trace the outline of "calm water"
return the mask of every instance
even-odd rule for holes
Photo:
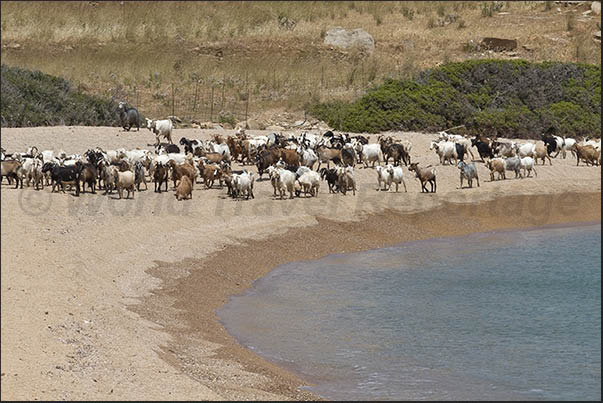
[[[601,227],[599,223],[589,226],[475,234],[470,236],[414,242],[366,252],[329,256],[321,260],[295,263],[280,266],[242,295],[234,297],[218,313],[226,328],[243,344],[270,360],[295,371],[314,385],[310,390],[329,399],[389,400],[394,399],[431,400],[493,400],[601,400]]]

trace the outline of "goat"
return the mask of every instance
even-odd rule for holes
[[[151,131],[155,134],[156,138],[156,146],[160,144],[160,137],[164,137],[168,142],[169,144],[173,144],[171,136],[173,128],[173,124],[170,119],[158,120],[152,120],[147,118],[147,129]]]
[[[297,147],[297,151],[300,156],[300,164],[309,168],[312,169],[315,163],[317,162],[318,158],[316,154],[313,150],[302,145],[303,146]]]
[[[188,176],[192,183],[196,183],[197,171],[193,166],[186,162],[181,164],[177,164],[174,160],[169,160],[167,164],[171,169],[172,175],[171,179],[174,183],[174,188],[177,188],[177,183],[184,175]]]
[[[526,174],[526,170],[527,172],[527,176],[525,177],[530,177],[532,171],[534,171],[535,176],[537,176],[537,173],[535,169],[535,162],[533,158],[531,157],[523,157],[525,158],[521,158],[521,168],[523,169],[524,177]]]
[[[280,198],[283,199],[285,191],[288,191],[292,200],[294,197],[295,185],[296,177],[295,173],[285,169],[281,168],[276,168],[273,172],[273,176],[276,182],[276,187],[280,194]]]
[[[378,186],[377,191],[381,190],[386,191],[390,189],[391,185],[393,179],[391,173],[387,168],[387,166],[381,167],[383,166],[378,166],[376,167]],[[382,188],[382,184],[383,182],[383,186]]]
[[[305,195],[309,194],[317,198],[320,185],[320,176],[317,172],[309,170],[303,173],[299,176],[297,180],[301,186],[303,190]]]
[[[192,199],[192,195],[193,185],[190,180],[188,176],[183,176],[180,181],[175,193],[175,196],[178,201],[188,199]]]
[[[245,170],[240,174],[232,174],[232,189],[233,197],[236,198],[245,195],[247,200],[250,198],[254,198],[253,190],[254,180],[253,174]]]
[[[517,145],[519,144],[514,144],[513,146],[516,151],[517,155],[519,155],[521,159],[522,158],[528,156],[535,158],[535,153],[536,145],[533,143],[523,143],[525,144]]]
[[[96,182],[98,174],[98,171],[95,165],[91,163],[82,164],[82,169],[80,174],[81,190],[83,192],[85,192],[85,187],[87,183],[92,194],[96,193]]]
[[[280,158],[282,158],[285,163],[290,166],[299,166],[300,164],[300,159],[299,155],[295,149],[290,149],[280,148]]]
[[[516,144],[513,142],[509,143],[505,142],[494,142],[493,145],[494,152],[497,156],[508,157],[512,157],[516,155],[516,150],[514,146]]]
[[[330,148],[324,145],[320,145],[316,148],[316,152],[318,159],[319,163],[317,169],[320,170],[321,163],[326,162],[327,164],[327,170],[329,167],[330,161],[332,161],[336,164],[341,163],[341,149],[334,148]]]
[[[435,193],[437,189],[436,176],[436,168],[430,165],[424,168],[420,168],[417,163],[411,163],[409,169],[410,171],[414,171],[416,174],[416,178],[420,179],[421,187],[421,193],[428,192],[425,184],[429,183],[431,187],[431,192]]]
[[[51,172],[52,184],[52,188],[51,192],[54,192],[56,186],[60,186],[63,193],[65,192],[64,187],[65,184],[75,185],[76,191],[75,195],[79,197],[80,189],[80,174],[82,170],[82,163],[78,161],[74,166],[59,166],[51,162],[44,164],[42,168],[42,173],[49,171]]]
[[[353,167],[339,167],[335,170],[337,171],[339,187],[340,192],[346,195],[346,193],[350,188],[353,192],[354,197],[355,196],[356,188],[356,182],[354,174],[354,170]]]
[[[34,182],[35,190],[39,190],[39,185],[41,184],[43,189],[43,179],[44,175],[41,171],[42,165],[42,160],[36,157],[34,158],[25,158],[22,164],[23,170],[22,176],[26,177],[27,183],[28,188],[32,179]]]
[[[445,164],[447,160],[451,165],[454,158],[456,164],[457,160],[458,162],[458,157],[455,143],[451,141],[444,141],[436,142],[432,141],[430,144],[430,150],[435,149],[436,153],[438,154],[441,166]]]
[[[198,166],[201,173],[201,177],[203,178],[203,182],[206,188],[210,189],[213,185],[216,179],[218,179],[220,183],[220,186],[222,186],[221,173],[221,169],[219,165],[215,164],[206,164],[201,160]]]
[[[11,179],[15,179],[16,183],[15,188],[16,190],[19,186],[19,182],[22,190],[23,186],[23,170],[22,163],[18,161],[14,160],[3,160],[1,163],[0,174],[0,178],[4,178],[6,176],[9,181],[9,184],[11,184]]]
[[[275,164],[279,160],[280,156],[280,152],[275,149],[262,150],[262,151],[258,153],[256,160],[256,164],[260,178],[262,177],[264,171],[266,171],[268,167]]]
[[[457,165],[460,171],[460,188],[463,189],[463,180],[466,179],[470,188],[472,188],[472,183],[474,178],[476,179],[478,188],[480,186],[478,174],[476,166],[474,162],[468,164],[463,161],[459,161]]]
[[[167,153],[180,153],[180,149],[177,145],[169,143],[160,143],[156,145],[155,146],[155,151],[158,155],[162,149],[163,150]]]
[[[137,161],[134,166],[135,182],[136,187],[137,191],[140,191],[140,184],[144,182],[145,188],[145,190],[148,190],[148,187],[145,176],[145,169],[142,162],[141,161]]]
[[[227,162],[231,162],[231,155],[229,147],[226,143],[219,143],[209,142],[209,146],[210,152],[214,152],[215,153],[220,154],[224,157],[222,159]]]
[[[538,162],[538,159],[542,159],[543,166],[545,163],[545,159],[549,160],[550,165],[552,165],[552,161],[550,156],[549,155],[549,146],[548,146],[542,141],[538,141],[535,145],[534,150],[533,157],[536,163]]]
[[[575,151],[573,147],[576,142],[576,140],[572,138],[568,138],[564,137],[563,139],[563,143],[562,152],[563,159],[566,159],[567,153],[567,151],[570,151],[575,157]]]
[[[599,165],[600,157],[600,150],[597,150],[594,146],[590,145],[581,145],[577,143],[574,146],[575,154],[576,152],[577,162],[576,166],[580,165],[579,164],[580,160],[582,160],[588,165]]]
[[[490,160],[485,164],[489,168],[490,172],[491,181],[494,181],[494,172],[498,173],[498,179],[506,179],[505,164],[504,159],[500,158],[495,158]]]
[[[406,192],[407,192],[407,188],[404,179],[403,171],[401,166],[396,166],[388,165],[387,168],[392,178],[392,182],[396,185],[396,193],[398,192],[399,184],[402,183]],[[390,192],[391,190],[391,185],[390,187]]]
[[[384,156],[384,160],[387,165],[390,156],[392,158],[395,166],[400,165],[402,161],[407,167],[410,162],[410,157],[402,144],[397,143],[386,144],[384,152],[382,149]]]
[[[104,184],[105,191],[102,195],[106,195],[107,193],[111,194],[115,188],[115,177],[117,172],[119,172],[118,168],[112,165],[108,165],[102,164],[100,168],[101,172],[101,176],[103,180]]]
[[[506,158],[504,159],[505,169],[507,171],[511,171],[515,172],[515,178],[518,178],[516,177],[522,178],[521,167],[521,159],[518,155],[514,157]]]
[[[137,126],[137,131],[139,131],[140,125],[140,115],[137,109],[129,106],[124,102],[120,102],[118,106],[121,125],[124,129],[124,130],[129,131],[133,126]]]
[[[338,178],[337,172],[335,168],[328,169],[323,167],[319,172],[322,180],[326,180],[329,188],[329,193],[335,193],[339,191],[339,187]]]
[[[362,146],[362,160],[365,168],[368,168],[368,163],[372,161],[372,168],[374,168],[376,162],[380,165],[384,158],[383,153],[379,144],[374,143],[372,144],[367,144]]]
[[[118,192],[119,199],[122,199],[124,188],[128,193],[126,199],[130,198],[130,193],[132,193],[132,199],[134,199],[135,185],[135,176],[134,172],[130,171],[123,172],[114,172],[115,186]]]
[[[182,137],[179,142],[180,145],[184,146],[185,153],[190,153],[196,156],[201,156],[201,152],[203,151],[203,144],[201,140],[193,139],[189,140],[184,137]]]
[[[490,159],[494,158],[493,152],[491,147],[488,143],[483,141],[479,136],[471,140],[471,145],[476,147],[480,156],[482,162],[485,162],[486,157]]]
[[[155,192],[161,193],[161,185],[165,182],[165,191],[169,190],[168,189],[169,173],[169,167],[165,164],[161,162],[156,162],[154,168],[153,175],[153,179],[155,188]]]

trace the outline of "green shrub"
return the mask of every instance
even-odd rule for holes
[[[575,136],[587,135],[600,137],[601,95],[600,67],[593,65],[555,62],[533,63],[523,60],[485,60],[481,59],[447,64],[421,72],[416,78],[408,80],[386,80],[381,86],[370,89],[362,98],[350,103],[339,101],[322,103],[316,102],[307,106],[307,112],[338,130],[373,133],[390,130],[434,131],[465,124],[469,133],[488,133],[494,135],[536,139],[550,124],[558,128],[560,135]]]
[[[38,71],[32,71],[15,67],[9,67],[3,64],[1,68],[1,90],[0,109],[1,123],[2,127],[16,127],[62,125],[119,126],[118,104],[112,100],[85,94],[79,91],[67,80],[42,73]]]

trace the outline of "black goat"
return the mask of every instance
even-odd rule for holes
[[[153,174],[153,179],[155,187],[155,192],[161,193],[161,185],[165,182],[165,191],[168,191],[169,171],[169,167],[161,162],[157,162]]]
[[[49,162],[45,163],[42,168],[42,172],[45,173],[50,171],[52,182],[52,192],[54,192],[57,185],[60,185],[62,191],[65,192],[64,185],[67,184],[75,185],[76,189],[75,195],[79,197],[80,189],[80,176],[83,169],[83,165],[79,160],[74,166],[60,166],[55,163]]]
[[[329,189],[329,193],[335,193],[339,192],[339,177],[335,168],[328,169],[323,167],[319,172],[322,180],[326,180],[328,184]]]
[[[137,109],[129,106],[124,102],[119,102],[119,114],[121,125],[124,129],[124,130],[129,131],[132,127],[136,126],[138,132],[140,127],[140,115]]]
[[[459,162],[460,161],[464,161],[465,149],[463,145],[461,144],[455,143],[455,146]]]
[[[155,146],[155,148],[156,154],[157,152],[158,154],[161,149],[164,149],[166,153],[180,153],[180,149],[177,145],[168,143],[161,143]],[[192,154],[192,149],[191,152]]]
[[[494,158],[493,152],[492,149],[489,144],[483,141],[478,137],[477,137],[471,140],[472,147],[473,146],[477,147],[480,156],[483,162],[485,162],[484,158],[487,157],[491,159]]]

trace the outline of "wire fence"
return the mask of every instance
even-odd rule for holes
[[[114,99],[123,100],[138,108],[143,115],[155,118],[164,118],[171,115],[188,122],[194,121],[236,124],[250,119],[254,114],[261,113],[267,104],[281,106],[288,102],[293,102],[299,107],[303,107],[305,102],[331,99],[347,95],[357,97],[365,93],[366,87],[371,85],[360,73],[355,77],[343,77],[339,80],[327,79],[321,74],[320,80],[307,80],[275,81],[267,84],[264,80],[252,80],[246,75],[242,77],[224,77],[218,80],[201,79],[176,83],[155,84],[142,88],[135,86],[114,90]]]

